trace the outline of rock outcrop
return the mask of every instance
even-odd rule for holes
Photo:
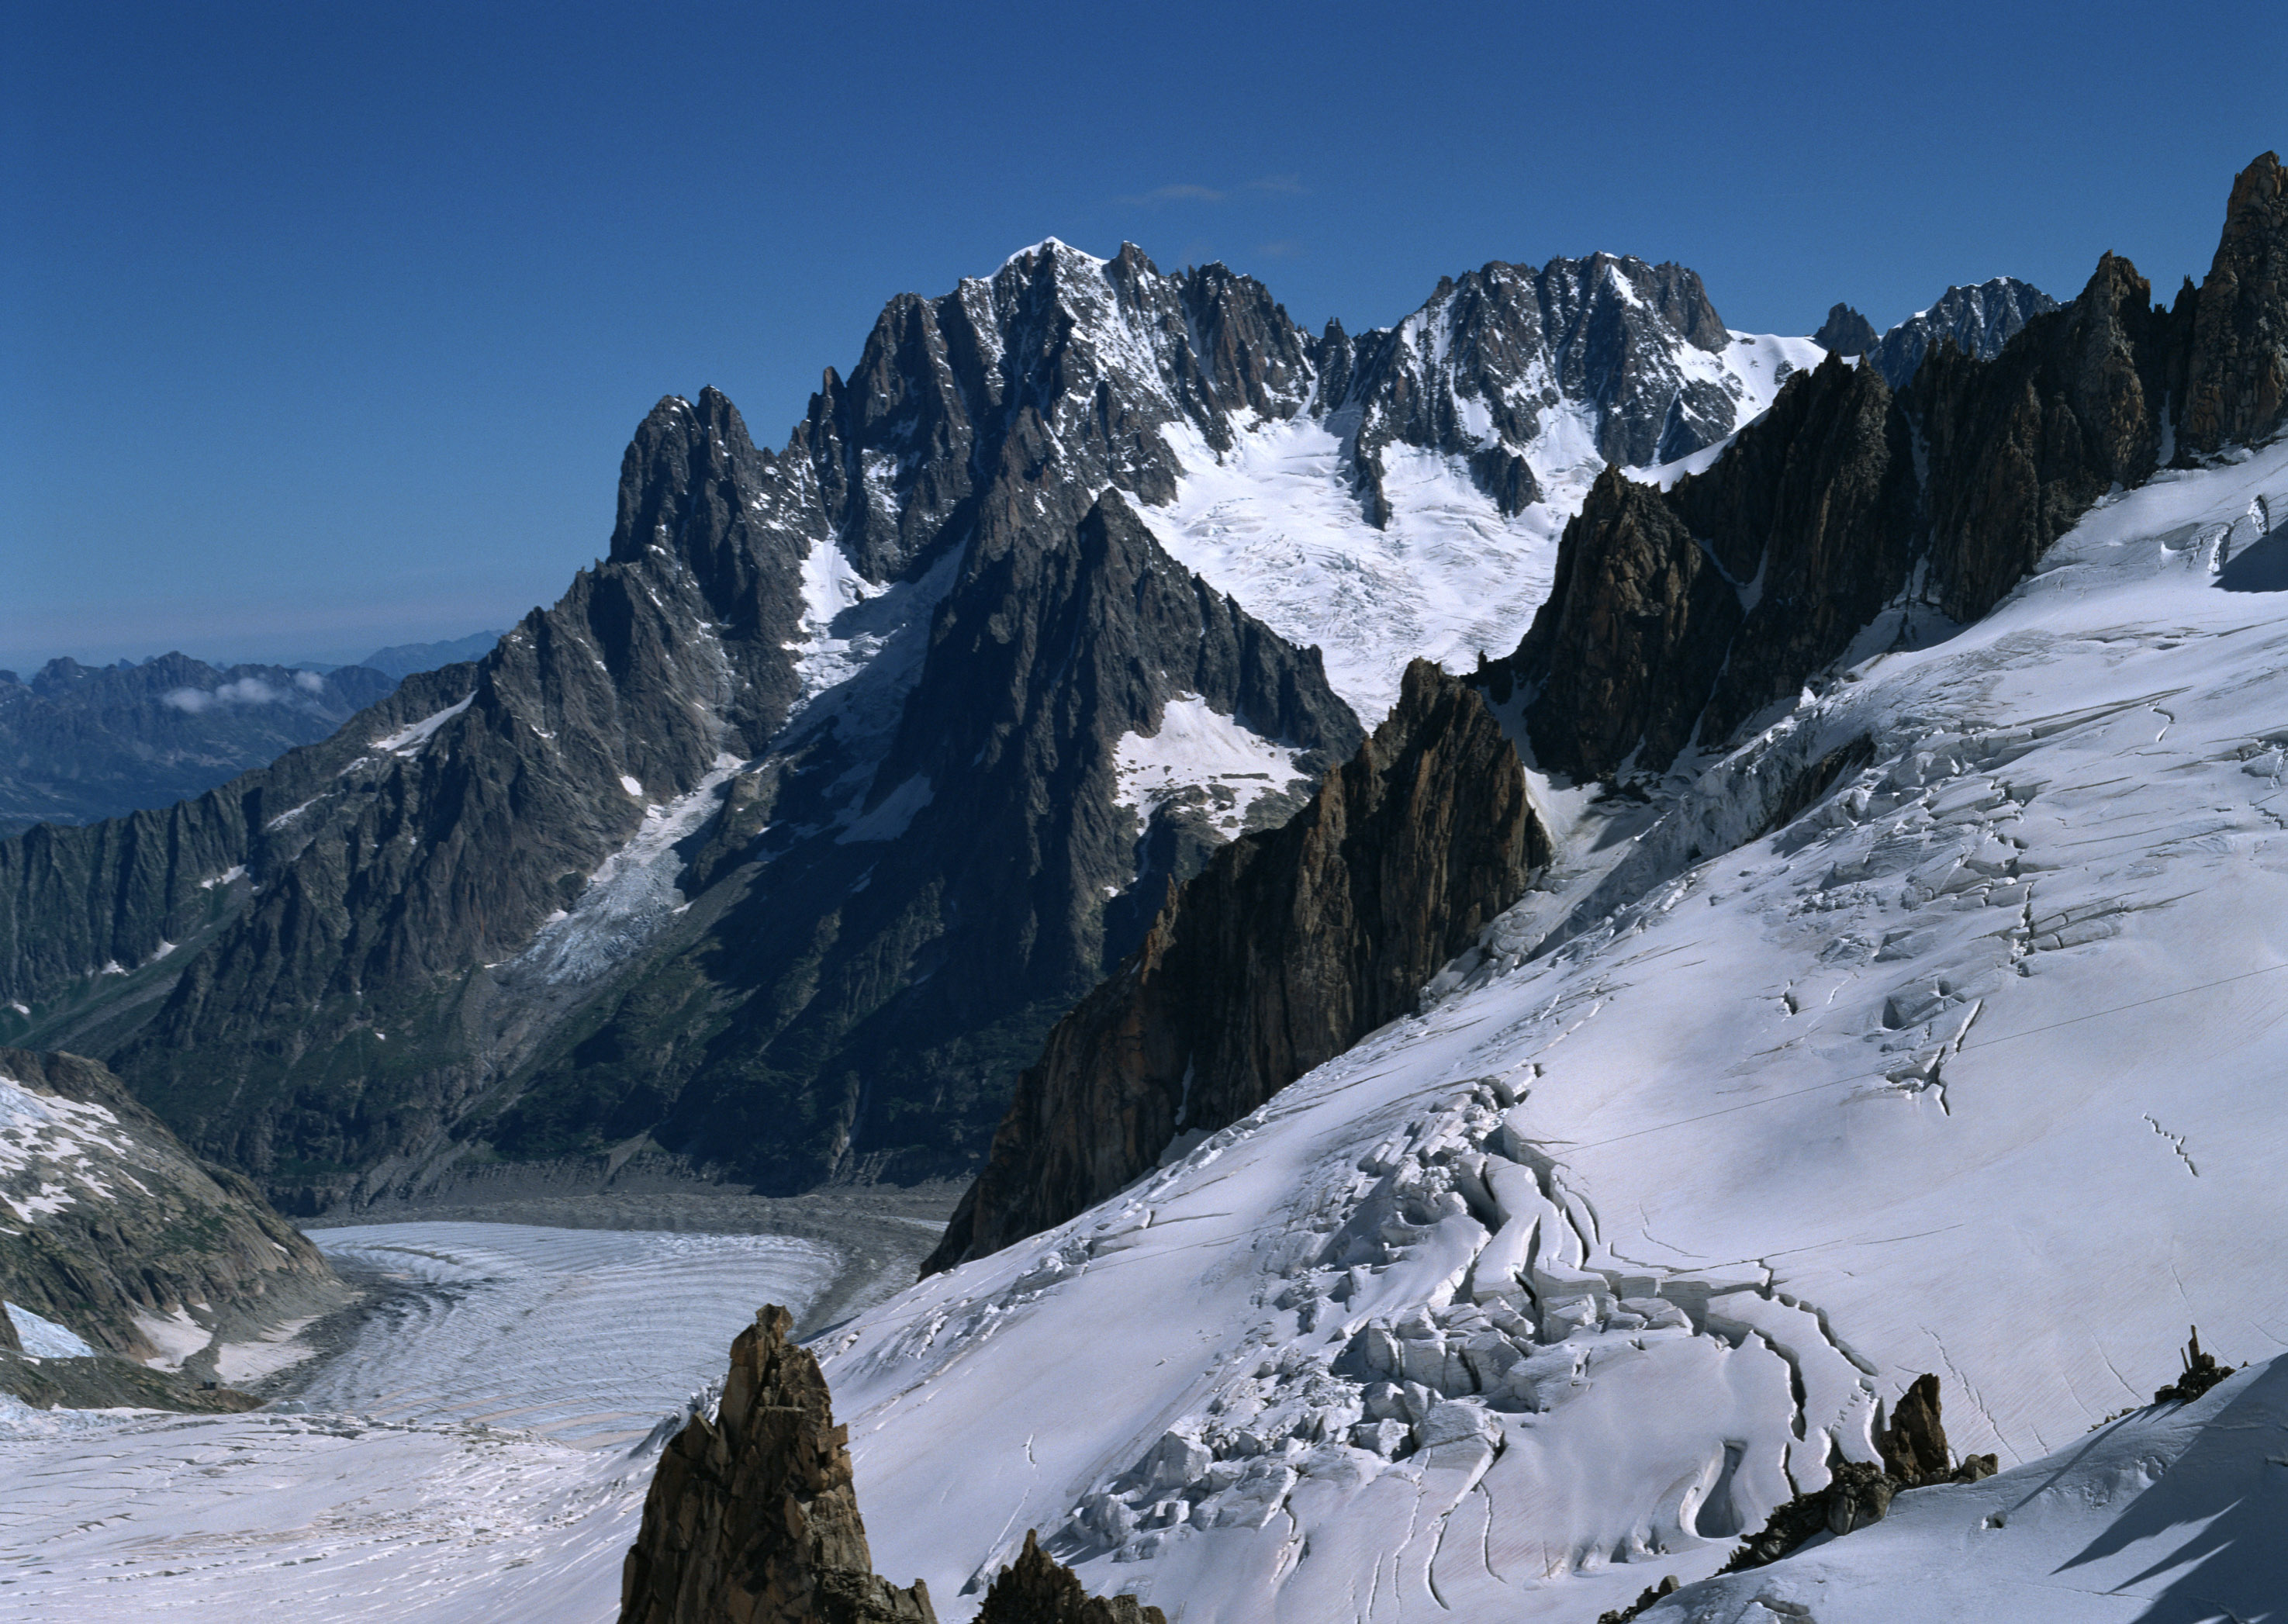
[[[2276,160],[2267,154],[2236,181],[2215,269],[2165,311],[2129,263],[2108,253],[2072,305],[2030,315],[1992,360],[1966,352],[1949,329],[1895,393],[1871,364],[1847,369],[1837,357],[1786,384],[1774,407],[1707,470],[1660,490],[1607,471],[1562,537],[1553,590],[1513,656],[1487,667],[1480,677],[1498,698],[1523,689],[1525,721],[1541,765],[1578,782],[1665,772],[1688,747],[1719,748],[1764,707],[1787,699],[1841,655],[1889,604],[1966,622],[1985,614],[2101,495],[2150,477],[2176,443],[2191,452],[2268,432],[2280,419],[2279,368],[2288,368],[2288,219]],[[2022,284],[1983,285],[1949,318],[1979,345],[2040,298]]]
[[[1076,1574],[1040,1549],[1036,1531],[1029,1530],[1022,1550],[1014,1563],[1001,1569],[989,1588],[975,1624],[1167,1624],[1161,1608],[1140,1604],[1132,1595],[1101,1597],[1089,1595]]]
[[[0,1048],[0,1298],[28,1309],[98,1350],[212,1380],[219,1347],[288,1319],[321,1312],[346,1302],[348,1294],[309,1240],[275,1215],[243,1176],[198,1161],[104,1067],[78,1057]]]
[[[1935,1374],[1924,1374],[1902,1395],[1889,1426],[1879,1428],[1874,1438],[1881,1462],[1843,1462],[1835,1468],[1829,1485],[1786,1502],[1772,1513],[1765,1528],[1749,1539],[1725,1565],[1727,1573],[1767,1565],[1822,1533],[1842,1536],[1884,1519],[1899,1492],[1947,1483],[1974,1483],[1995,1475],[1998,1458],[1991,1454],[1970,1456],[1958,1464],[1954,1463],[1942,1425],[1940,1385]]]
[[[624,1565],[621,1624],[935,1624],[926,1585],[901,1588],[875,1575],[854,1491],[846,1429],[834,1423],[828,1389],[813,1354],[790,1340],[792,1319],[787,1309],[770,1304],[736,1340],[716,1418],[695,1414],[667,1446],[647,1493],[640,1532]]]
[[[769,1304],[735,1342],[717,1414],[694,1416],[667,1446],[647,1493],[639,1537],[624,1562],[621,1624],[936,1624],[925,1584],[902,1588],[875,1574],[855,1491],[846,1429],[833,1422],[830,1394],[815,1357],[791,1339],[792,1318],[785,1308]],[[1158,1609],[1140,1609],[1133,1597],[1091,1598],[1071,1571],[1047,1556],[1029,1533],[1022,1555],[993,1581],[978,1618],[986,1624],[1166,1624]]]
[[[2288,175],[2276,154],[2267,152],[2237,176],[2231,193],[2223,237],[2199,292],[2194,315],[2190,366],[2182,399],[2181,443],[2190,450],[2207,453],[2232,442],[2253,442],[2278,426],[2288,411]]]
[[[1531,872],[1549,859],[1549,840],[1530,807],[1516,755],[1485,704],[1463,684],[1424,661],[1406,671],[1400,703],[1352,761],[1325,777],[1308,805],[1282,828],[1246,836],[1219,851],[1199,875],[1174,891],[1138,951],[1055,1027],[1038,1062],[1023,1074],[985,1162],[926,1270],[931,1272],[996,1250],[1075,1215],[1152,1168],[1180,1135],[1196,1138],[1247,1114],[1280,1089],[1391,1019],[1413,1011],[1423,983],[1521,893]]]

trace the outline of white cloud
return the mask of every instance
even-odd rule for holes
[[[215,706],[274,704],[290,696],[258,677],[250,677],[223,684],[211,691],[187,686],[172,690],[162,696],[162,703],[189,714],[199,714]],[[311,673],[299,673],[296,677],[297,685],[306,685],[315,692],[323,684]],[[303,677],[313,679],[305,685]]]

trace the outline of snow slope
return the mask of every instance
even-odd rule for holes
[[[2288,1596],[2288,1559],[2279,1533],[2288,1523],[2288,1476],[2280,1461],[2288,1438],[2288,1362],[2276,1359],[2188,1406],[2162,1406],[2112,1423],[2044,1460],[1972,1486],[1911,1492],[1895,1500],[1887,1520],[1839,1541],[1823,1541],[1771,1567],[1720,1580],[1648,1611],[1645,1624],[1776,1624],[1776,1620],[1815,1619],[1821,1624],[1956,1624],[1957,1620],[2004,1617],[2017,1624],[2147,1624],[2278,1620]]]
[[[1538,435],[1521,450],[1545,496],[1506,518],[1473,479],[1462,459],[1396,443],[1382,449],[1391,521],[1378,531],[1365,521],[1348,470],[1355,413],[1237,423],[1237,446],[1220,456],[1186,424],[1164,429],[1185,471],[1175,502],[1140,511],[1171,555],[1292,642],[1321,646],[1331,683],[1371,728],[1394,703],[1405,663],[1424,656],[1458,671],[1514,648],[1551,587],[1558,538],[1605,464],[1597,449],[1597,408],[1569,400],[1546,408]],[[1692,376],[1716,382],[1736,402],[1735,431],[1765,412],[1791,372],[1816,366],[1825,353],[1807,340],[1739,333],[1720,355],[1680,345],[1672,357]],[[1458,396],[1454,407],[1465,422],[1485,414],[1475,400]]]
[[[1620,843],[1559,947],[1526,957],[1546,923],[1498,922],[1476,965],[1419,1018],[1394,1024],[1118,1199],[1031,1242],[927,1282],[854,1322],[825,1351],[882,1570],[923,1573],[949,1618],[975,1606],[977,1581],[1037,1526],[1094,1589],[1134,1589],[1179,1620],[1592,1619],[1667,1573],[1702,1578],[1791,1490],[1823,1484],[1833,1456],[1868,1460],[1873,1413],[1925,1369],[1941,1375],[1955,1446],[2021,1463],[2062,1448],[2173,1374],[2188,1322],[2233,1361],[2288,1347],[2279,1077],[2288,1058],[2288,445],[2224,466],[2163,476],[2094,510],[1989,619],[1936,646],[1881,654],[1669,791],[1662,814]],[[1869,762],[1787,829],[1757,837],[1801,770],[1859,738]]]
[[[606,1623],[616,1616],[621,1559],[633,1538],[659,1446],[695,1391],[721,1375],[729,1341],[767,1300],[802,1308],[828,1283],[835,1260],[820,1248],[781,1238],[550,1230],[497,1224],[415,1224],[314,1232],[330,1256],[381,1269],[409,1287],[305,1389],[297,1412],[193,1418],[150,1412],[36,1411],[0,1396],[0,1617],[93,1624],[149,1615],[237,1621],[265,1611],[296,1619],[441,1624],[516,1620]]]

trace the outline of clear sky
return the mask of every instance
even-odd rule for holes
[[[1380,326],[1419,305],[1442,273],[1604,250],[1693,265],[1733,328],[1807,333],[1838,298],[1887,326],[1953,283],[2010,273],[2070,297],[2105,249],[2126,253],[2165,294],[2208,265],[2232,172],[2288,138],[2288,5],[1961,4],[1309,5],[433,4],[59,4],[6,0],[0,74],[0,666],[186,651],[203,657],[349,659],[375,646],[508,624],[606,547],[620,452],[654,400],[713,383],[741,406],[759,441],[780,445],[826,364],[848,369],[881,303],[902,289],[936,294],[1048,234],[1105,255],[1132,239],[1164,266],[1218,258],[1264,279],[1299,321]]]

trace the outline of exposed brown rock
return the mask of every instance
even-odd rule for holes
[[[1040,1549],[1035,1531],[1028,1531],[1023,1549],[1013,1565],[1004,1567],[990,1584],[975,1624],[1166,1624],[1165,1615],[1159,1607],[1141,1605],[1132,1595],[1097,1597],[1088,1594],[1075,1573]]]
[[[622,1624],[935,1624],[926,1586],[901,1588],[875,1575],[854,1493],[846,1430],[834,1422],[828,1388],[814,1355],[790,1340],[791,1315],[772,1304],[735,1340],[717,1420],[695,1415],[667,1446],[647,1494],[640,1532],[624,1565]]]
[[[1521,893],[1529,873],[1549,859],[1549,840],[1530,809],[1516,754],[1479,695],[1426,661],[1407,669],[1399,704],[1351,762],[1326,776],[1308,806],[1281,828],[1244,837],[1220,850],[1203,873],[1172,892],[1140,948],[1056,1026],[1038,1063],[1023,1075],[987,1160],[926,1272],[987,1254],[1076,1215],[1149,1170],[1176,1135],[1235,1122],[1291,1081],[1415,1006],[1423,983]]]
[[[1898,1492],[1947,1483],[1969,1484],[1995,1475],[1997,1458],[1991,1454],[1967,1457],[1959,1466],[1952,1465],[1941,1416],[1939,1379],[1927,1373],[1911,1384],[1895,1407],[1891,1426],[1876,1430],[1875,1440],[1882,1463],[1845,1462],[1838,1466],[1826,1487],[1798,1496],[1774,1510],[1763,1529],[1745,1541],[1720,1571],[1732,1573],[1765,1565],[1784,1557],[1823,1531],[1840,1536],[1883,1520]]]
[[[2220,1365],[2214,1356],[2200,1349],[2197,1327],[2192,1327],[2187,1349],[2183,1352],[2184,1369],[2177,1381],[2155,1391],[2155,1404],[2191,1402],[2234,1374],[2236,1367]]]
[[[2236,177],[2229,198],[2223,237],[2199,294],[2193,323],[2192,353],[2181,416],[2181,441],[2188,449],[2211,452],[2227,443],[2252,441],[2279,424],[2288,409],[2288,176],[2276,154],[2267,152]]]
[[[1941,1398],[1938,1378],[1927,1373],[1912,1383],[1894,1409],[1891,1426],[1876,1433],[1876,1442],[1886,1472],[1906,1482],[1914,1483],[1945,1475],[1951,1468],[1950,1451],[1941,1417]]]

